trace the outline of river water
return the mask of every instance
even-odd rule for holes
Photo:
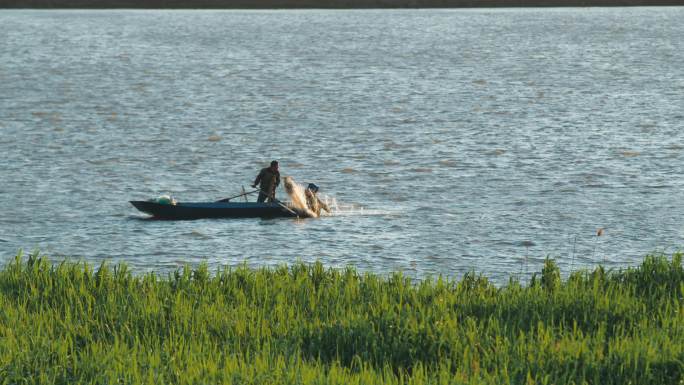
[[[93,262],[126,262],[136,271],[167,272],[185,264],[269,266],[319,260],[332,267],[352,265],[364,271],[382,273],[399,270],[416,277],[441,274],[457,277],[472,269],[498,281],[539,270],[546,256],[556,257],[563,272],[602,263],[614,269],[638,264],[648,252],[675,252],[684,242],[684,7],[667,8],[572,8],[568,9],[204,11],[0,11],[0,262],[9,260],[20,250],[39,250],[58,261],[66,257]],[[282,173],[302,182],[314,182],[339,205],[334,216],[317,219],[150,221],[127,202],[168,194],[183,202],[213,200],[239,193],[271,159],[279,159]]]

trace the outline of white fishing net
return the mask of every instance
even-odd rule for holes
[[[291,202],[291,206],[297,211],[303,213],[307,216],[312,217],[318,217],[317,213],[311,210],[308,206],[305,192],[305,188],[297,183],[292,177],[286,176],[283,181],[284,188],[290,198]]]

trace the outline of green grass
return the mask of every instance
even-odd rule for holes
[[[86,264],[63,263],[54,265],[40,256],[17,257],[0,271],[0,383],[5,384],[219,384],[684,384],[684,273],[681,254],[671,258],[647,257],[639,268],[610,272],[601,269],[573,273],[565,282],[551,259],[526,287],[512,280],[502,288],[491,284],[485,277],[469,274],[460,280],[432,279],[415,283],[398,273],[386,277],[345,270],[326,269],[320,264],[254,270],[246,267],[210,273],[205,266],[186,268],[164,277],[132,275],[125,265],[92,267]]]

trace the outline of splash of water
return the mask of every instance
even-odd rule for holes
[[[290,205],[297,211],[304,213],[308,216],[315,218],[319,216],[308,207],[304,188],[300,185],[290,176],[286,176],[284,179],[284,187],[291,201]]]
[[[386,215],[397,215],[398,211],[372,209],[370,210],[355,204],[341,204],[337,202],[336,198],[327,196],[324,194],[318,194],[318,197],[329,207],[330,211],[321,210],[320,216],[363,216]],[[290,199],[289,206],[294,210],[298,212],[303,216],[314,217],[318,217],[318,215],[308,207],[306,198],[305,187],[299,184],[290,176],[286,176],[283,180],[284,187]]]

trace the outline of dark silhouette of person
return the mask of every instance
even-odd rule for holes
[[[313,183],[309,183],[305,191],[306,201],[307,201],[307,205],[311,211],[315,213],[317,217],[320,216],[321,209],[322,209],[329,213],[330,211],[329,207],[323,202],[318,198],[317,194],[319,187]]]
[[[275,200],[275,191],[280,182],[280,177],[278,161],[273,160],[268,167],[261,169],[254,182],[251,186],[255,188],[259,185],[259,190],[260,190],[257,202],[261,203],[265,201],[272,202]]]

